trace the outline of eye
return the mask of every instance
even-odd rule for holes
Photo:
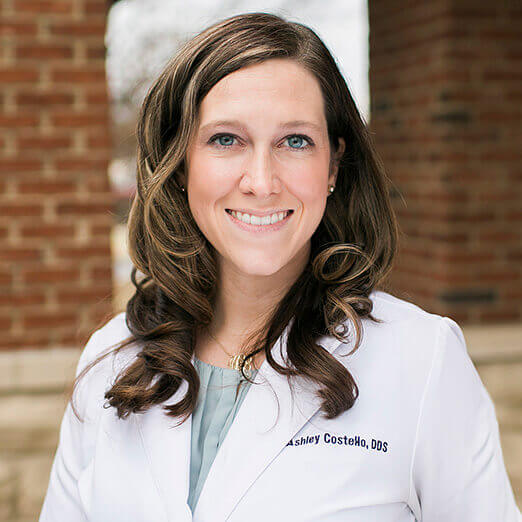
[[[289,147],[296,150],[304,150],[310,148],[313,144],[312,140],[308,137],[303,135],[295,134],[296,135],[287,136],[284,140],[289,140],[289,144],[294,144]],[[303,141],[307,142],[307,144],[303,146],[298,146],[303,143]],[[294,147],[293,145],[298,145]]]
[[[217,134],[212,137],[208,142],[209,144],[211,143],[215,143],[218,147],[219,148],[229,148],[233,143],[234,138],[236,137],[230,134]]]

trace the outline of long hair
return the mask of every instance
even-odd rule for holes
[[[290,380],[298,374],[318,383],[322,411],[331,419],[352,407],[359,394],[357,385],[347,368],[315,341],[322,335],[331,335],[346,342],[346,321],[351,321],[356,335],[352,354],[360,345],[362,316],[380,323],[372,314],[371,291],[381,287],[391,268],[396,252],[399,230],[389,197],[384,169],[375,151],[368,131],[332,55],[316,33],[308,27],[269,13],[248,13],[228,18],[212,25],[187,42],[173,57],[150,88],[142,105],[137,124],[137,187],[128,218],[128,246],[133,267],[131,277],[135,292],[126,305],[126,323],[132,335],[117,346],[115,352],[133,343],[141,347],[138,355],[120,374],[105,396],[109,405],[116,408],[119,419],[141,412],[170,398],[185,379],[188,384],[187,393],[179,402],[164,408],[168,416],[188,418],[195,407],[200,386],[199,376],[191,361],[197,329],[210,324],[213,318],[214,300],[219,283],[215,250],[199,229],[191,214],[185,193],[180,190],[180,180],[185,170],[185,153],[196,128],[201,100],[225,76],[246,66],[274,58],[293,60],[311,72],[319,82],[323,94],[329,140],[335,151],[340,136],[348,144],[339,165],[335,191],[328,197],[324,215],[311,239],[311,255],[305,269],[276,306],[266,314],[266,321],[241,345],[247,359],[264,350],[269,366]],[[271,349],[290,321],[285,365],[281,366],[272,358]],[[89,364],[74,382],[73,391],[81,376],[108,353]]]

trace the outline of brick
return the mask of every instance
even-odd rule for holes
[[[116,196],[112,190],[111,184],[107,176],[103,175],[104,176],[92,176],[86,180],[85,186],[90,193],[94,193],[99,194],[104,193],[108,196],[112,196],[113,199],[116,200]],[[105,171],[108,166],[108,160],[106,166]]]
[[[9,330],[12,326],[13,322],[11,317],[4,316],[0,316],[0,329],[4,331]]]
[[[476,195],[479,201],[490,202],[499,202],[520,201],[520,194],[513,190],[497,191],[489,189],[489,191],[481,192]]]
[[[92,267],[88,273],[88,277],[97,281],[107,280],[112,278],[112,272],[113,274],[112,268],[108,267]]]
[[[53,105],[61,106],[66,105],[72,105],[74,102],[74,95],[70,93],[51,91],[31,91],[31,92],[19,90],[15,98],[16,104],[21,107],[39,107]]]
[[[517,263],[522,262],[522,250],[514,250],[508,249],[506,252],[506,259],[509,261],[515,262]]]
[[[58,258],[67,259],[81,259],[101,257],[105,257],[110,260],[111,255],[110,245],[105,246],[82,247],[56,248],[55,254]]]
[[[19,233],[22,238],[36,239],[39,238],[73,237],[75,233],[75,227],[71,224],[42,224],[40,225],[25,225],[19,227]]]
[[[0,200],[0,218],[5,217],[25,216],[38,217],[43,215],[43,207],[42,202],[29,203],[25,204],[17,201],[5,201]]]
[[[488,268],[477,276],[477,281],[487,284],[493,284],[499,282],[514,282],[521,279],[518,271],[508,269],[500,270],[501,269]]]
[[[13,159],[0,159],[0,172],[4,173],[26,171],[36,171],[41,170],[42,166],[42,161],[37,159],[27,159],[22,157],[18,157]]]
[[[63,304],[77,303],[79,299],[83,303],[96,303],[100,301],[110,299],[112,294],[112,287],[107,285],[87,289],[79,288],[72,290],[56,290],[56,301]]]
[[[26,260],[37,261],[41,261],[42,255],[41,250],[32,248],[20,248],[5,246],[0,252],[0,261],[21,261]]]
[[[51,70],[51,81],[57,84],[63,83],[70,84],[80,84],[78,85],[89,83],[99,84],[101,82],[105,82],[105,71],[102,67],[91,70],[86,69],[76,70],[69,68]]]
[[[51,343],[48,331],[44,331],[40,330],[39,332],[26,332],[23,334],[10,335],[8,331],[4,336],[0,338],[0,351],[25,349],[30,346],[34,348],[39,347],[43,348],[50,347]]]
[[[16,21],[5,19],[0,26],[0,36],[35,36],[38,30],[37,26],[36,21],[26,22]]]
[[[104,128],[108,125],[108,113],[104,112],[98,114],[90,112],[85,113],[59,113],[51,115],[51,124],[56,127],[73,128],[97,127]]]
[[[11,128],[11,130],[22,127],[34,127],[38,125],[39,121],[39,115],[19,114],[12,115],[0,114],[0,126],[5,127]]]
[[[99,105],[97,104],[105,105],[107,104],[109,95],[106,89],[102,89],[104,90],[88,91],[85,96],[86,103],[90,105]]]
[[[47,45],[40,43],[36,44],[27,45],[21,45],[15,48],[15,57],[20,60],[29,59],[46,59],[44,60],[53,59],[71,59],[73,56],[73,50],[72,46],[60,45]]]
[[[60,158],[54,161],[55,166],[59,171],[68,170],[102,170],[104,171],[108,169],[109,158],[103,158],[75,157],[68,157],[60,156]]]
[[[482,77],[485,82],[500,82],[504,83],[511,82],[519,84],[522,77],[522,73],[512,70],[500,71],[486,71],[482,73]]]
[[[507,220],[516,222],[522,220],[522,210],[517,210],[513,211],[510,211],[506,212],[505,216]]]
[[[27,138],[21,137],[16,141],[18,150],[29,153],[34,152],[42,153],[42,151],[65,150],[70,149],[73,143],[70,136],[44,136],[40,137],[31,137]]]
[[[77,191],[78,184],[73,182],[61,181],[41,181],[37,182],[19,182],[17,188],[19,194],[50,194],[54,195],[63,194],[69,194]]]
[[[0,78],[2,79],[2,83],[19,83],[28,82],[32,83],[37,81],[39,78],[39,71],[32,69],[24,69],[17,67],[9,68],[3,67],[5,68],[0,68]]]
[[[41,291],[35,291],[33,289],[23,291],[21,290],[16,293],[7,293],[5,292],[0,294],[0,306],[21,307],[31,305],[43,305],[46,301],[45,293]]]
[[[495,253],[477,252],[436,252],[437,257],[446,261],[452,262],[466,262],[464,263],[483,262],[488,264],[495,259]]]
[[[449,221],[453,223],[468,223],[487,222],[491,222],[495,217],[494,211],[483,210],[485,211],[472,211],[468,212],[458,209],[452,209],[446,214]]]
[[[502,310],[487,310],[477,312],[479,319],[482,323],[490,323],[510,321],[519,321],[522,317],[522,313],[515,309],[510,308],[506,308]]]
[[[7,286],[11,284],[12,280],[12,275],[11,270],[7,271],[3,270],[0,270],[0,286]]]
[[[62,310],[58,310],[54,312],[39,313],[27,312],[22,318],[22,328],[34,329],[41,328],[49,328],[73,325],[76,325],[78,320],[75,314],[66,312]]]
[[[506,161],[518,161],[522,160],[522,154],[518,151],[512,150],[514,151],[497,151],[493,152],[493,151],[485,153],[480,154],[479,159],[482,161],[491,161],[496,163]]]
[[[62,36],[85,37],[95,37],[99,39],[102,38],[105,32],[106,24],[105,19],[100,19],[102,20],[70,22],[56,22],[50,24],[49,29],[52,35]]]
[[[14,0],[13,9],[18,12],[22,13],[37,14],[73,14],[73,4],[69,1],[45,0]]]
[[[106,136],[100,136],[92,135],[87,137],[87,146],[90,150],[97,149],[97,150],[110,152],[112,150],[112,146],[111,142],[110,137]]]
[[[499,244],[505,245],[508,243],[516,243],[520,242],[520,234],[515,231],[510,232],[508,231],[484,231],[479,233],[478,238],[481,241],[490,243],[495,242]]]
[[[105,60],[107,52],[106,46],[102,45],[98,45],[100,46],[91,46],[87,47],[86,54],[87,59],[90,60]]]
[[[96,224],[92,224],[90,228],[90,231],[93,236],[99,235],[109,237],[111,233],[113,228],[113,224],[111,223],[107,223],[109,224],[102,224],[100,225]]]
[[[80,272],[78,268],[62,268],[58,269],[46,268],[41,268],[37,270],[25,270],[21,275],[23,281],[30,284],[47,283],[53,283],[74,282],[79,280],[80,276]]]
[[[90,202],[66,202],[57,204],[56,209],[56,213],[59,215],[76,215],[78,216],[99,215],[104,213],[110,211],[112,202],[108,201],[104,202],[94,200]]]
[[[90,1],[92,2],[87,2],[84,6],[84,11],[86,15],[103,15],[104,18],[108,12],[110,5],[105,2],[94,2]]]

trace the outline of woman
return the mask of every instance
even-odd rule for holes
[[[461,329],[453,320],[425,311],[384,291],[383,283],[396,253],[398,230],[386,188],[385,177],[366,128],[332,56],[313,30],[271,14],[251,13],[219,21],[188,42],[164,70],[146,96],[138,122],[138,188],[129,217],[129,242],[136,290],[126,309],[93,333],[79,361],[75,391],[82,416],[73,415],[72,405],[67,406],[40,521],[263,521],[330,522],[336,521],[513,522],[521,519],[504,466],[494,406],[467,353]]]

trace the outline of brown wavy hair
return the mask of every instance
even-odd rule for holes
[[[113,352],[137,342],[141,349],[136,358],[120,374],[105,396],[109,405],[116,408],[119,419],[140,412],[169,399],[186,379],[189,390],[180,401],[165,408],[167,416],[187,418],[194,411],[200,386],[199,376],[191,362],[197,329],[211,324],[217,285],[216,251],[199,229],[191,214],[185,193],[180,190],[185,170],[185,154],[196,127],[200,103],[213,86],[227,75],[243,67],[274,58],[294,60],[318,79],[323,95],[329,139],[334,151],[339,146],[338,138],[343,137],[348,147],[340,160],[335,191],[328,198],[323,218],[311,239],[311,252],[308,264],[280,302],[267,313],[263,326],[251,334],[241,347],[248,359],[264,350],[269,366],[289,379],[298,374],[318,383],[322,410],[330,420],[352,407],[360,391],[347,368],[315,341],[322,335],[331,335],[346,343],[346,320],[352,321],[356,335],[352,353],[359,347],[361,339],[361,318],[366,316],[374,322],[369,292],[381,288],[396,255],[399,230],[389,197],[384,169],[375,151],[368,131],[332,55],[316,33],[305,25],[288,21],[277,15],[257,12],[234,16],[215,23],[188,41],[170,61],[148,91],[141,108],[137,125],[137,185],[128,220],[129,255],[134,266],[130,276],[136,291],[126,304],[126,323],[132,335],[119,344]],[[272,356],[271,349],[290,321],[285,366],[279,365]],[[110,351],[89,364],[74,382],[73,391],[79,379]]]

